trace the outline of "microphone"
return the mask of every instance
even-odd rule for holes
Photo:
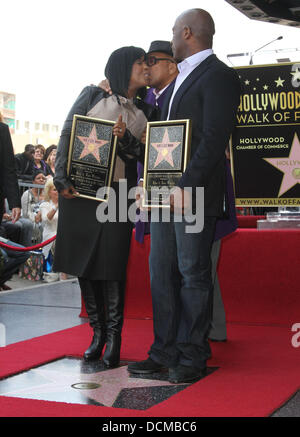
[[[249,52],[247,53],[242,53],[228,54],[227,57],[235,57],[246,56],[250,54]]]
[[[233,67],[234,65],[230,59],[228,58],[234,57],[238,57],[247,56],[251,54],[248,52],[247,53],[243,53],[229,54],[227,56],[228,61],[230,62]]]
[[[255,53],[265,47],[278,40],[284,39],[283,38],[283,36],[280,36],[275,39],[269,42],[261,47],[257,49],[253,52],[251,53],[250,62],[249,60],[249,65],[253,65],[253,57]]]

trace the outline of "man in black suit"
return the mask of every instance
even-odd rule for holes
[[[19,219],[21,212],[21,204],[18,183],[15,168],[15,160],[11,138],[8,126],[0,121],[0,225],[1,223],[4,211],[4,204],[5,198],[7,198],[12,214],[12,223],[15,223]]]
[[[151,237],[150,272],[153,307],[154,339],[147,360],[128,365],[129,372],[147,374],[159,371],[164,368],[169,368],[169,381],[175,383],[194,381],[205,374],[207,360],[211,353],[208,341],[208,334],[210,326],[212,302],[211,251],[214,238],[217,218],[223,215],[225,184],[225,150],[235,123],[236,113],[240,96],[240,84],[237,73],[216,58],[212,50],[212,42],[215,31],[213,19],[207,12],[201,9],[192,9],[181,14],[177,19],[173,28],[173,38],[172,43],[174,56],[178,63],[179,73],[174,84],[169,89],[162,112],[161,120],[192,119],[191,158],[183,175],[170,198],[171,210],[181,208],[186,205],[196,209],[194,193],[197,187],[204,187],[204,226],[202,232],[192,233],[186,232],[186,221],[177,222],[173,219],[169,222],[151,223]],[[186,188],[192,188],[193,195],[191,196]]]

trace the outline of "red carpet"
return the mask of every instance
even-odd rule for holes
[[[134,410],[30,400],[5,397],[0,397],[0,416],[5,417],[150,417],[260,417],[269,415],[292,396],[299,387],[299,375],[300,357],[299,350],[292,347],[290,329],[286,328],[261,326],[241,326],[228,324],[228,343],[212,343],[213,358],[209,362],[209,366],[220,366],[219,370],[160,404],[143,411]],[[90,336],[90,327],[86,324],[71,329],[11,345],[1,350],[1,363],[0,378],[67,355],[78,356],[82,355]],[[152,321],[126,320],[124,328],[122,360],[144,359],[152,339]]]
[[[236,233],[223,240],[218,270],[228,322],[228,341],[224,343],[212,343],[213,357],[208,364],[219,369],[209,376],[159,404],[144,411],[21,399],[0,397],[0,416],[45,417],[242,417],[261,417],[268,416],[282,405],[300,388],[300,349],[292,346],[291,341],[294,334],[291,330],[293,324],[299,322],[300,290],[298,277],[300,231],[262,231],[239,229]],[[152,339],[152,320],[144,320],[152,317],[147,258],[151,243],[147,239],[144,247],[136,245],[133,239],[128,269],[127,297],[121,359],[132,361],[146,358]],[[0,348],[0,378],[13,374],[64,356],[81,356],[90,339],[90,327],[86,324],[67,330]]]

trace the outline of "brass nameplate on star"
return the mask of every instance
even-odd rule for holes
[[[72,388],[82,390],[88,390],[100,388],[101,386],[100,384],[89,382],[82,382],[80,383],[76,383],[71,385]]]
[[[113,127],[115,122],[77,115],[74,115],[70,143],[67,172],[68,176],[74,187],[82,197],[100,201],[108,201],[108,192],[97,198],[97,191],[102,188],[111,186],[116,155],[116,150],[117,138],[113,134]]]
[[[147,123],[144,173],[144,181],[143,185],[145,192],[145,196],[142,203],[143,207],[170,207],[165,203],[168,198],[170,191],[177,184],[185,170],[190,157],[191,137],[191,120],[173,120],[175,121],[157,122],[151,122]]]
[[[300,63],[283,63],[282,64],[251,66],[235,68],[240,78],[242,86],[242,93],[237,113],[236,128],[231,139],[231,160],[236,202],[236,206],[249,207],[300,207]]]

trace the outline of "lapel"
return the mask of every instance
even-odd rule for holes
[[[173,100],[169,118],[170,120],[174,119],[175,115],[176,115],[178,106],[182,97],[185,93],[193,84],[197,80],[207,71],[213,61],[217,60],[216,55],[212,54],[197,66],[189,75],[183,82],[177,91],[175,95]],[[168,112],[168,108],[167,113],[162,115],[164,115],[166,119]],[[171,97],[171,94],[168,99],[168,104]],[[172,89],[173,91],[174,85]]]

